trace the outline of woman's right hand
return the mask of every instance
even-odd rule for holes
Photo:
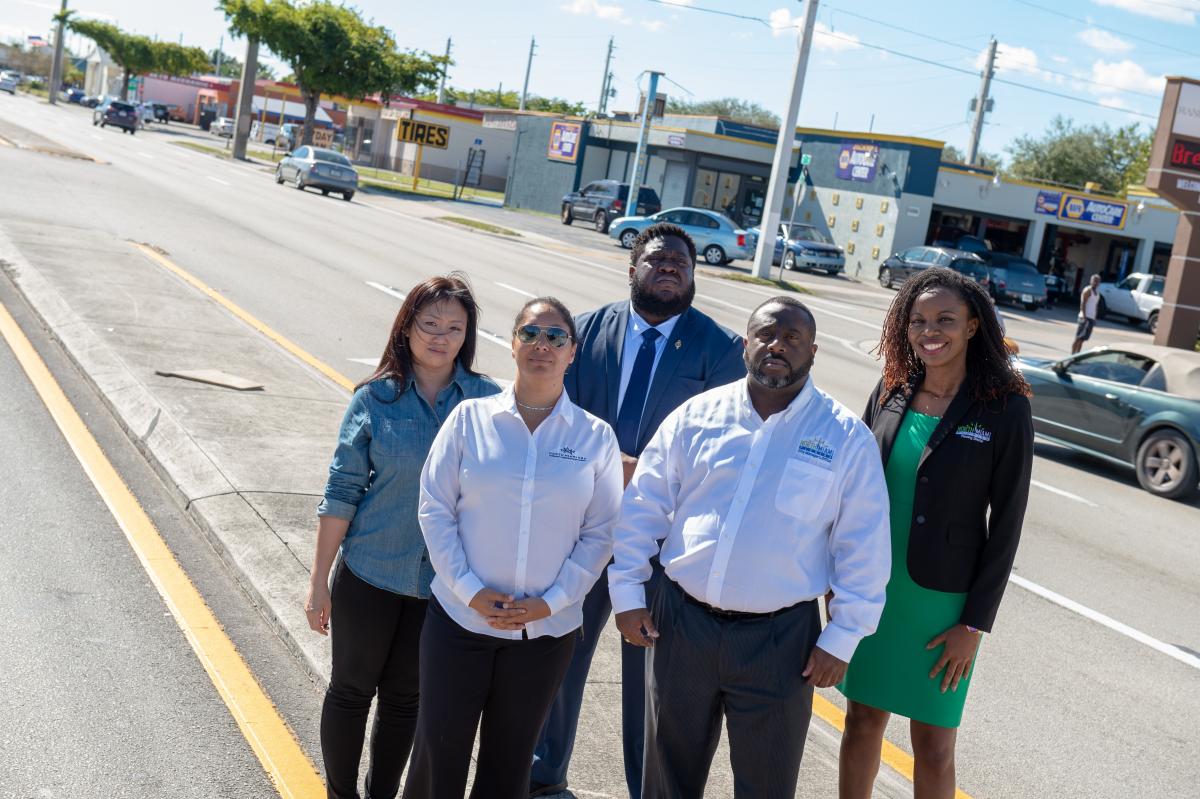
[[[328,586],[323,584],[311,584],[304,606],[306,618],[311,629],[322,635],[328,635],[330,622],[332,602]]]
[[[514,595],[506,594],[487,588],[483,588],[474,597],[468,606],[484,617],[489,626],[499,630],[520,630],[525,627],[520,618],[526,614],[526,609],[519,607],[506,607],[515,600]]]

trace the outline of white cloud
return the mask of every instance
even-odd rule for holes
[[[1050,75],[1040,68],[1038,55],[1031,49],[1001,42],[998,46],[995,67],[997,73],[1007,72],[1012,73],[1026,74],[1048,79]],[[977,56],[976,63],[976,69],[983,70],[987,59],[986,49]]]
[[[814,26],[813,48],[818,51],[831,52],[842,52],[861,48],[859,37],[842,31],[833,31],[826,23],[818,22]],[[769,20],[775,36],[794,36],[798,34],[803,23],[803,18],[798,15],[793,17],[788,9],[780,8],[770,13]]]
[[[1099,97],[1098,103],[1106,107],[1124,110],[1129,109],[1129,105],[1121,98],[1114,96]]]
[[[1065,56],[1057,54],[1051,55],[1051,60],[1059,64],[1065,64],[1069,63],[1069,58]]]
[[[648,31],[655,33],[659,32],[664,28],[666,23],[661,20],[655,20],[653,21],[644,21],[640,24]]]
[[[1105,86],[1093,86],[1092,91],[1096,93],[1104,93],[1112,88],[1156,94],[1162,92],[1165,85],[1165,76],[1149,74],[1140,64],[1127,59],[1119,62],[1106,62],[1100,59],[1092,64],[1090,80]]]
[[[1094,4],[1107,7],[1118,8],[1135,14],[1169,22],[1195,25],[1197,13],[1200,13],[1200,0],[1093,0]]]
[[[1128,52],[1135,48],[1133,44],[1107,31],[1095,28],[1088,28],[1076,35],[1083,43],[1092,48],[1109,55],[1115,55]]]
[[[570,13],[579,15],[594,16],[601,19],[619,22],[625,24],[631,24],[632,20],[627,16],[624,7],[620,5],[602,3],[597,0],[574,0],[570,4],[560,7]]]

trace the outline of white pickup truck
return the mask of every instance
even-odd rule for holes
[[[1135,323],[1146,322],[1151,333],[1155,332],[1160,310],[1163,304],[1164,276],[1133,272],[1117,284],[1103,283],[1099,286],[1100,301],[1097,315],[1102,318],[1106,315],[1121,315]]]

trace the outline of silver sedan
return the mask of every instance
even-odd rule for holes
[[[281,184],[290,180],[296,189],[317,188],[326,196],[332,192],[341,193],[345,201],[351,201],[358,187],[358,174],[346,156],[332,150],[307,146],[301,146],[284,157],[278,165],[275,174],[276,183]]]

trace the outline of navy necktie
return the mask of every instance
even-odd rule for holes
[[[642,333],[642,343],[637,352],[630,378],[617,417],[616,430],[620,451],[631,456],[636,454],[641,418],[652,373],[657,340],[662,334],[652,326]]]

